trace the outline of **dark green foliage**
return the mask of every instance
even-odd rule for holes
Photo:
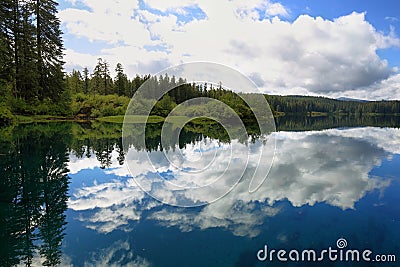
[[[33,4],[35,9],[34,15],[36,16],[36,42],[37,64],[37,71],[39,78],[39,89],[38,98],[41,100],[48,98],[54,101],[60,101],[65,87],[63,79],[64,74],[63,71],[63,43],[61,37],[62,33],[60,29],[60,21],[57,16],[57,2],[53,0],[35,0]]]
[[[66,91],[63,69],[63,46],[61,37],[60,22],[57,16],[57,2],[52,0],[5,0],[0,2],[0,74],[1,98],[9,107],[12,112],[31,114],[51,113],[64,114],[69,107],[69,95]],[[52,107],[40,110],[40,106],[47,105],[52,102]],[[10,90],[3,90],[3,88],[10,88]],[[39,108],[35,112],[35,107]]]
[[[70,104],[69,102],[62,102],[60,103],[54,102],[50,99],[45,99],[41,101],[37,99],[28,102],[21,98],[10,98],[8,101],[9,106],[12,113],[18,115],[60,115],[67,116],[71,115]]]
[[[0,127],[10,125],[13,123],[14,119],[14,117],[11,112],[8,108],[9,107],[4,106],[0,106]]]
[[[176,105],[176,103],[172,101],[171,97],[167,94],[163,96],[161,100],[157,102],[152,111],[150,114],[152,115],[156,115],[164,117],[168,116],[168,115],[173,109]]]
[[[71,108],[73,116],[80,117],[84,119],[101,117],[108,116],[120,115],[124,115],[127,108],[130,100],[128,97],[115,95],[86,95],[82,93],[74,95]]]
[[[14,96],[18,98],[18,97],[28,101],[38,97],[39,89],[39,74],[37,69],[38,55],[36,48],[35,27],[33,20],[34,12],[32,3],[21,1],[19,6],[17,6],[17,16],[20,17],[16,22],[16,30],[14,38],[15,42],[15,64],[16,72],[15,76],[16,82],[16,86]]]
[[[168,94],[162,97],[159,101],[152,109],[151,114],[166,117],[171,110],[176,106],[190,99],[204,97],[216,99],[224,103],[233,109],[244,122],[247,126],[251,124],[255,121],[254,113],[249,107],[243,99],[243,97],[251,97],[252,94],[245,95],[232,92],[223,88],[222,83],[216,86],[204,84],[191,84],[182,78],[170,77],[167,75],[157,77],[148,75],[142,76],[136,75],[134,79],[130,81],[124,73],[122,65],[119,62],[116,67],[116,76],[114,82],[110,78],[106,78],[110,82],[104,83],[105,77],[108,77],[104,68],[105,61],[100,57],[90,80],[86,68],[86,84],[92,84],[89,91],[93,94],[106,94],[105,83],[114,88],[111,91],[121,96],[131,97],[142,85],[141,91],[140,102],[134,103],[132,107],[137,115],[144,115],[139,112],[147,110],[148,104],[152,105],[150,100],[161,97],[160,92],[169,90]],[[319,115],[337,114],[358,116],[369,115],[376,113],[383,114],[395,114],[400,113],[400,101],[377,101],[373,102],[363,101],[342,101],[323,97],[291,96],[264,95],[270,106],[272,112],[276,114]],[[84,81],[79,72],[74,70],[67,78],[70,93],[85,92]],[[201,111],[208,107],[193,106],[187,111],[192,113],[179,115],[201,115]],[[95,112],[93,117],[103,116],[106,114],[124,114],[120,112],[114,112]],[[224,112],[226,111],[217,109],[213,112]]]
[[[115,70],[117,74],[116,75],[114,83],[114,91],[120,96],[124,95],[129,96],[130,92],[128,89],[129,87],[129,82],[127,77],[125,73],[124,75],[122,64],[118,63]]]
[[[92,79],[90,81],[89,93],[94,95],[97,94],[101,94],[106,95],[110,93],[111,93],[112,85],[112,79],[110,76],[109,63],[101,58],[98,58],[98,61],[95,67],[92,75]]]
[[[84,93],[86,93],[86,95],[89,91],[89,72],[87,68],[85,67],[83,70],[83,75],[84,89]]]
[[[275,118],[276,125],[277,131],[304,131],[319,130],[336,128],[341,127],[364,127],[368,126],[375,127],[391,127],[400,128],[400,116],[341,116],[337,115],[329,116],[320,116],[316,117],[308,116],[289,116],[280,116]]]
[[[74,94],[82,92],[86,92],[87,94],[86,82],[85,82],[88,78],[86,73],[85,80],[82,76],[80,72],[80,71],[73,70],[66,80],[66,83],[70,93]],[[84,68],[84,74],[87,69],[85,70]]]
[[[2,86],[6,83],[12,81],[14,66],[13,62],[14,54],[13,50],[14,46],[14,36],[13,31],[14,27],[15,5],[15,1],[9,0],[2,0],[0,3],[0,66],[0,86]]]
[[[320,97],[298,96],[287,96],[265,95],[265,97],[274,111],[279,112],[283,112],[287,114],[301,114],[305,115],[311,112],[330,113],[336,113],[350,115],[350,114],[357,115],[377,113],[384,114],[396,114],[400,113],[400,101],[344,101]]]

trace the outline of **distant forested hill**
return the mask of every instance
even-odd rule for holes
[[[400,101],[357,101],[332,99],[323,97],[301,96],[288,96],[266,95],[265,96],[271,107],[276,112],[282,112],[288,114],[306,114],[311,112],[326,113],[351,114],[400,114]]]

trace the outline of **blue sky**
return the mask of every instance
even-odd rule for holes
[[[209,61],[224,64],[242,72],[254,80],[262,92],[285,95],[290,94],[320,95],[332,97],[353,97],[367,99],[400,99],[400,11],[400,2],[396,0],[352,0],[303,0],[289,1],[255,0],[251,1],[235,0],[168,0],[61,0],[58,8],[64,34],[66,71],[87,67],[92,70],[99,56],[114,66],[120,61],[129,77],[139,74],[154,74],[170,66],[186,62]]]
[[[308,14],[315,17],[320,16],[324,18],[333,20],[335,18],[349,14],[355,11],[360,13],[365,12],[366,14],[366,20],[370,22],[377,30],[389,34],[392,28],[393,28],[399,37],[400,21],[400,2],[395,0],[385,0],[381,1],[367,0],[354,0],[350,1],[346,0],[325,1],[315,0],[299,0],[295,1],[285,0],[280,2],[290,8],[292,17],[291,18],[293,19],[302,14]],[[388,59],[391,66],[400,66],[400,50],[398,46],[397,48],[380,50],[378,52],[382,57]]]

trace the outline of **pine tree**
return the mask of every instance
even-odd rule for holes
[[[111,75],[110,77],[109,63],[105,60],[104,59],[102,66],[102,75],[104,86],[104,95],[110,94],[109,93],[109,88],[110,88],[112,84]]]
[[[93,72],[91,82],[92,80],[92,90],[90,90],[94,93],[98,93],[106,95],[109,93],[109,89],[111,89],[112,85],[112,80],[110,76],[109,65],[109,63],[101,58],[98,58],[98,61],[95,67]]]
[[[83,71],[84,87],[84,92],[87,94],[89,90],[89,72],[86,66]]]
[[[67,76],[67,81],[68,87],[70,92],[76,94],[84,91],[84,81],[80,72],[74,69],[73,69],[70,75]]]
[[[91,89],[90,91],[94,94],[101,92],[102,90],[103,83],[101,82],[102,80],[102,74],[103,62],[102,58],[98,58],[98,61],[93,71],[91,82]]]
[[[13,66],[13,43],[12,45],[13,36],[12,32],[13,26],[13,5],[15,1],[9,0],[2,0],[0,3],[0,84],[4,84],[12,82]]]
[[[48,98],[56,101],[60,100],[65,89],[63,69],[63,44],[61,36],[62,32],[60,29],[60,21],[56,15],[58,2],[51,0],[35,0],[36,32],[36,38],[38,62],[37,66],[39,75],[39,98],[42,99]]]
[[[119,96],[124,95],[128,95],[128,81],[127,76],[128,75],[124,74],[122,64],[118,63],[115,70],[116,72],[116,76],[114,81],[115,91]]]
[[[16,52],[18,60],[16,63],[19,71],[16,73],[17,89],[22,98],[29,101],[36,99],[38,96],[39,85],[38,78],[39,74],[36,69],[37,57],[35,34],[35,26],[33,23],[33,16],[34,12],[32,3],[29,1],[20,1],[20,8],[19,12],[20,16],[19,27],[16,38]]]
[[[8,94],[16,98],[22,99],[28,102],[49,98],[53,100],[61,100],[64,90],[64,78],[62,56],[63,58],[63,51],[60,27],[60,22],[56,15],[57,11],[57,3],[52,0],[3,0],[0,4],[0,24],[1,28],[0,33],[0,81],[9,85],[8,87],[12,88]]]
[[[144,80],[145,79],[142,79],[137,73],[135,77],[132,81],[132,89],[133,89],[130,95],[128,96],[132,97],[140,87],[143,84]]]

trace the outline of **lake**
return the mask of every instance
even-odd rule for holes
[[[392,254],[400,261],[400,122],[398,117],[388,118],[277,118],[277,132],[271,133],[277,145],[273,162],[268,153],[261,157],[257,167],[270,170],[266,179],[254,193],[249,192],[251,177],[246,171],[229,189],[229,193],[209,202],[215,186],[209,194],[189,191],[184,194],[176,194],[166,184],[153,182],[160,177],[179,186],[195,186],[211,184],[220,172],[229,177],[241,172],[235,168],[244,160],[241,151],[247,151],[251,157],[259,152],[265,144],[255,133],[249,140],[231,140],[217,126],[187,127],[181,131],[179,141],[171,141],[164,146],[160,144],[161,125],[151,123],[146,130],[146,147],[138,145],[132,139],[128,150],[123,143],[121,125],[94,122],[86,124],[60,123],[27,124],[1,130],[0,148],[1,184],[0,266],[27,265],[96,266],[320,266],[323,261],[324,266],[379,266],[376,255],[388,260]],[[370,262],[345,260],[346,250],[371,251]],[[302,250],[317,250],[317,259],[313,262],[301,261]],[[337,259],[331,260],[327,255],[319,262],[320,251],[331,248],[337,250]],[[277,250],[286,250],[286,262],[278,259]],[[165,204],[194,203],[194,207],[179,207]],[[271,250],[276,250],[275,255],[263,259],[265,252],[270,256]],[[395,262],[387,262],[383,266],[396,266]],[[296,262],[296,254],[292,250],[298,250],[300,259]],[[227,163],[225,159],[232,159],[232,164]],[[164,202],[157,201],[152,195]]]

